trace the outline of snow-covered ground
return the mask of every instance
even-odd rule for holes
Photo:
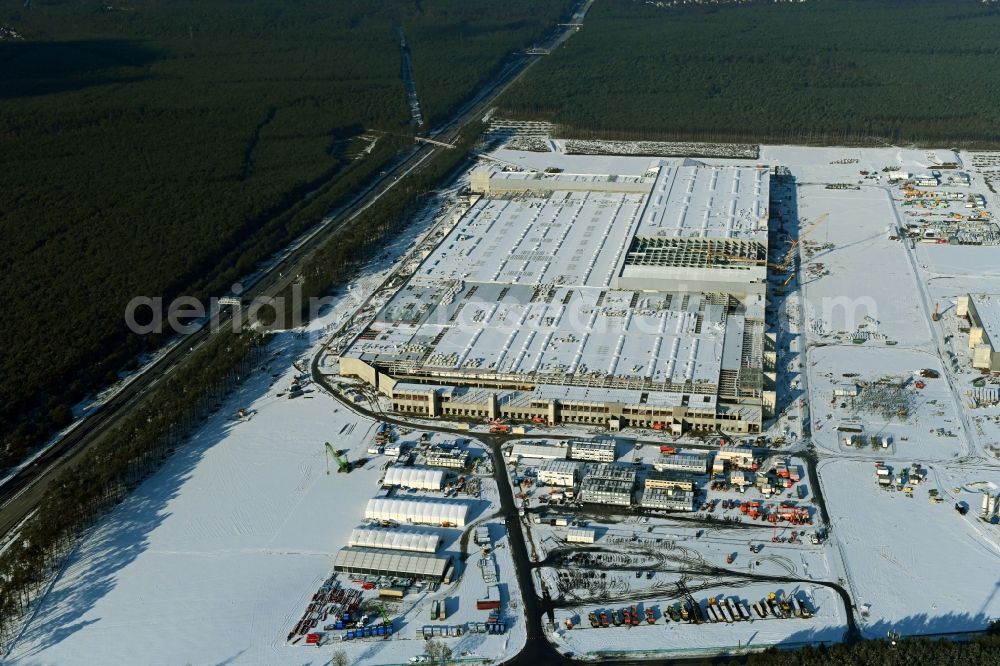
[[[81,544],[62,575],[44,599],[5,663],[21,664],[204,663],[279,664],[328,663],[331,648],[316,649],[286,644],[286,637],[323,581],[332,573],[332,555],[347,543],[351,530],[362,522],[364,504],[377,490],[384,458],[379,456],[349,474],[328,473],[323,441],[330,441],[354,460],[362,458],[377,424],[352,413],[318,390],[293,400],[274,397],[298,372],[289,366],[298,349],[294,335],[286,335],[281,354],[253,378],[158,472],[107,518]],[[352,659],[380,663],[401,662],[423,650],[416,633],[427,621],[430,598],[410,594],[400,606],[411,610],[393,618],[397,636],[391,640],[339,643]],[[485,595],[485,586],[472,558],[459,581],[432,596],[448,600],[451,613],[447,625],[486,620],[473,601]],[[471,635],[449,640],[456,655],[465,652],[493,659],[520,647],[526,632],[516,611],[508,621],[512,628],[506,636]],[[517,609],[519,598],[508,548],[495,551],[508,608]],[[485,519],[499,509],[495,482],[485,476],[473,520]],[[460,561],[459,530],[443,530],[443,551]],[[251,409],[252,419],[238,422],[229,415],[242,405]],[[502,524],[491,529],[500,545],[506,544]],[[143,656],[136,662],[138,645]]]
[[[912,499],[899,492],[879,489],[872,462],[853,460],[832,460],[822,463],[820,469],[831,515],[832,532],[846,564],[850,590],[861,613],[861,629],[867,637],[884,638],[889,630],[904,634],[931,634],[981,629],[990,621],[1000,617],[998,562],[1000,555],[1000,531],[978,519],[980,493],[954,489],[968,483],[1000,481],[1000,471],[933,466],[928,480],[915,488]],[[933,488],[945,495],[941,504],[930,504],[928,490]],[[972,508],[965,517],[953,509],[956,501],[966,501]]]
[[[787,165],[797,180],[799,228],[815,250],[802,256],[804,284],[801,293],[805,326],[804,365],[813,420],[812,439],[818,448],[821,483],[831,521],[831,542],[837,550],[836,561],[859,610],[862,633],[883,638],[888,631],[917,634],[980,630],[1000,615],[1000,599],[996,596],[1000,530],[978,519],[982,488],[994,490],[1000,469],[989,449],[1000,440],[996,407],[970,409],[968,392],[979,373],[971,370],[967,336],[958,332],[953,300],[972,291],[999,291],[1000,248],[929,244],[890,240],[886,229],[927,213],[904,207],[899,186],[857,176],[862,169],[878,173],[885,167],[926,174],[942,162],[956,162],[973,177],[966,192],[984,195],[994,214],[1000,201],[988,190],[964,153],[891,149],[820,149],[765,147],[761,160]],[[832,399],[835,384],[870,382],[885,378],[901,384],[910,406],[907,417],[878,413],[879,404],[855,411],[844,398]],[[912,499],[902,492],[878,489],[873,461],[881,459],[898,471],[916,463],[929,471],[927,481],[915,486]],[[890,448],[845,447],[837,425],[860,422],[867,435],[891,435]],[[827,183],[859,183],[860,189],[827,189]],[[917,388],[923,368],[939,373]],[[963,517],[953,508],[958,501],[971,507]],[[935,303],[943,313],[940,321],[931,321]],[[934,504],[928,491],[936,490],[943,501]],[[824,264],[823,270],[808,271],[817,261]],[[826,218],[809,230],[810,221]]]

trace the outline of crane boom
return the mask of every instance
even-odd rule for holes
[[[327,452],[337,463],[339,467],[338,472],[350,472],[350,464],[347,458],[338,453],[329,442],[325,442],[325,447]]]

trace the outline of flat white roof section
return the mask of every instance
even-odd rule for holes
[[[443,242],[422,264],[417,274],[421,278],[462,280],[468,282],[530,285],[559,284],[583,286],[609,287],[616,276],[616,267],[632,240],[632,228],[637,221],[644,199],[643,194],[557,191],[543,195],[480,199],[467,213]]]
[[[766,244],[769,201],[769,171],[762,167],[706,166],[689,160],[682,164],[662,163],[637,230],[636,236],[675,238],[733,239],[757,241]]]
[[[399,292],[362,337],[354,343],[348,353],[372,364],[393,366],[396,370],[433,376],[480,375],[498,376],[543,375],[635,378],[650,387],[710,387],[716,385],[722,366],[728,326],[735,326],[727,354],[738,367],[739,348],[733,336],[742,340],[742,313],[727,313],[727,307],[702,294],[670,294],[557,287],[541,294],[528,288],[470,284],[457,293],[433,294],[423,290]],[[410,321],[384,318],[402,309],[412,313],[420,306],[424,311]]]

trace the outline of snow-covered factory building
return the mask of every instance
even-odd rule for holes
[[[969,346],[973,351],[972,366],[977,369],[993,372],[1000,372],[1000,295],[992,294],[972,294],[959,299],[956,314],[967,318],[969,325]]]
[[[441,543],[441,538],[438,534],[400,529],[388,529],[356,528],[352,532],[347,545],[353,547],[378,548],[390,550],[400,550],[417,552],[432,553],[436,552]]]
[[[469,454],[461,450],[448,450],[432,448],[426,454],[426,463],[428,466],[441,467],[455,469],[462,469],[469,463]]]
[[[646,427],[672,431],[756,433],[774,405],[772,354],[766,353],[764,312],[770,172],[764,167],[709,166],[691,160],[656,160],[642,175],[499,173],[476,174],[480,195],[403,285],[345,347],[339,358],[341,374],[362,378],[391,399],[394,411],[415,416],[469,419],[500,419],[624,427]]]

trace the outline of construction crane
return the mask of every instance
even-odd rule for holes
[[[346,457],[338,453],[329,442],[325,442],[325,448],[328,455],[327,462],[327,474],[329,474],[329,459],[332,458],[336,461],[339,467],[338,473],[342,472],[347,473],[351,472],[350,464]]]
[[[388,628],[392,626],[391,622],[383,604],[378,604],[378,609],[382,617],[383,622],[383,626]],[[388,632],[385,636],[385,640],[389,638]]]
[[[794,259],[796,250],[805,237],[813,231],[829,217],[829,213],[824,213],[813,221],[802,231],[797,239],[789,241],[789,249],[780,263],[764,262],[764,260],[749,256],[718,253],[713,250],[708,251],[708,260],[718,259],[740,263],[756,265],[764,265],[783,273],[790,267]]]

